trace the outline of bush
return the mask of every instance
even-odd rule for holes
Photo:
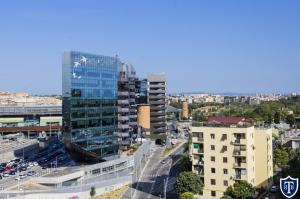
[[[180,193],[179,199],[195,199],[195,197],[193,193],[189,192],[185,192],[181,194]]]

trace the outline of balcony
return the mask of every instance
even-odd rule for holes
[[[204,150],[202,149],[193,149],[193,154],[203,154],[204,152]]]
[[[129,125],[133,126],[138,124],[137,123],[136,121],[135,121],[129,121]]]
[[[118,100],[118,104],[129,104],[129,101],[127,100]]]
[[[245,156],[245,158],[247,154],[246,151],[239,150],[237,151],[233,151],[233,156]]]
[[[235,168],[247,168],[247,164],[245,162],[243,163],[234,163],[233,166]]]
[[[193,137],[192,140],[192,142],[196,142],[194,143],[199,142],[203,142],[204,140],[204,138],[202,137]]]
[[[129,108],[118,108],[118,112],[129,112]]]
[[[118,95],[121,96],[128,96],[129,94],[129,92],[128,91],[124,91],[122,92],[118,92]]]
[[[130,119],[129,118],[128,116],[120,116],[119,115],[118,120],[122,121],[126,121]]]
[[[242,180],[247,181],[247,175],[244,175],[238,174],[234,176],[231,178],[234,180]]]
[[[121,124],[117,126],[121,129],[128,129],[129,127],[129,125],[127,124]]]
[[[202,177],[204,177],[204,171],[202,170],[198,171],[200,170],[196,170],[196,174]]]
[[[204,162],[205,161],[201,160],[197,162],[196,165],[200,166],[204,166]]]
[[[165,99],[165,95],[151,95],[153,96],[149,96],[149,99]]]
[[[149,101],[150,105],[164,105],[165,103],[165,101],[163,100],[161,101]]]
[[[165,93],[166,91],[161,89],[155,90],[151,90],[151,86],[150,89],[149,93],[151,96],[151,93]]]
[[[231,142],[231,144],[236,145],[246,145],[247,143],[246,139],[235,139],[235,140]]]
[[[118,137],[129,137],[129,133],[118,133]]]
[[[130,141],[128,140],[122,140],[118,142],[120,145],[130,145]]]

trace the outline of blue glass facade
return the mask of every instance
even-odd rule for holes
[[[118,70],[120,63],[119,58],[84,53],[71,51],[72,52],[65,52],[63,56],[63,89],[63,112],[64,140],[67,147],[72,149],[85,155],[94,158],[101,158],[116,155],[118,151],[117,129],[118,125],[117,91],[118,87]]]

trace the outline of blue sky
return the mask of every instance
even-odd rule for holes
[[[179,0],[168,1],[154,0],[118,0],[109,0],[105,1],[95,0],[34,0],[19,1],[13,0],[1,1],[0,24],[0,65],[1,71],[0,90],[11,91],[26,91],[33,94],[61,94],[61,55],[64,50],[75,50],[113,56],[117,53],[122,61],[132,63],[141,77],[150,72],[166,72],[169,92],[197,91],[216,92],[241,92],[246,93],[267,92],[285,92],[300,91],[300,1],[252,0],[221,1],[209,0],[205,1]]]

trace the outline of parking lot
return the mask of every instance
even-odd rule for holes
[[[5,162],[0,163],[0,190],[6,189],[12,186],[17,185],[27,180],[33,176],[39,176],[47,174],[52,170],[52,171],[59,167],[63,166],[72,162],[69,156],[65,151],[63,144],[57,140],[55,143],[48,147],[38,151],[25,158],[18,158]]]

